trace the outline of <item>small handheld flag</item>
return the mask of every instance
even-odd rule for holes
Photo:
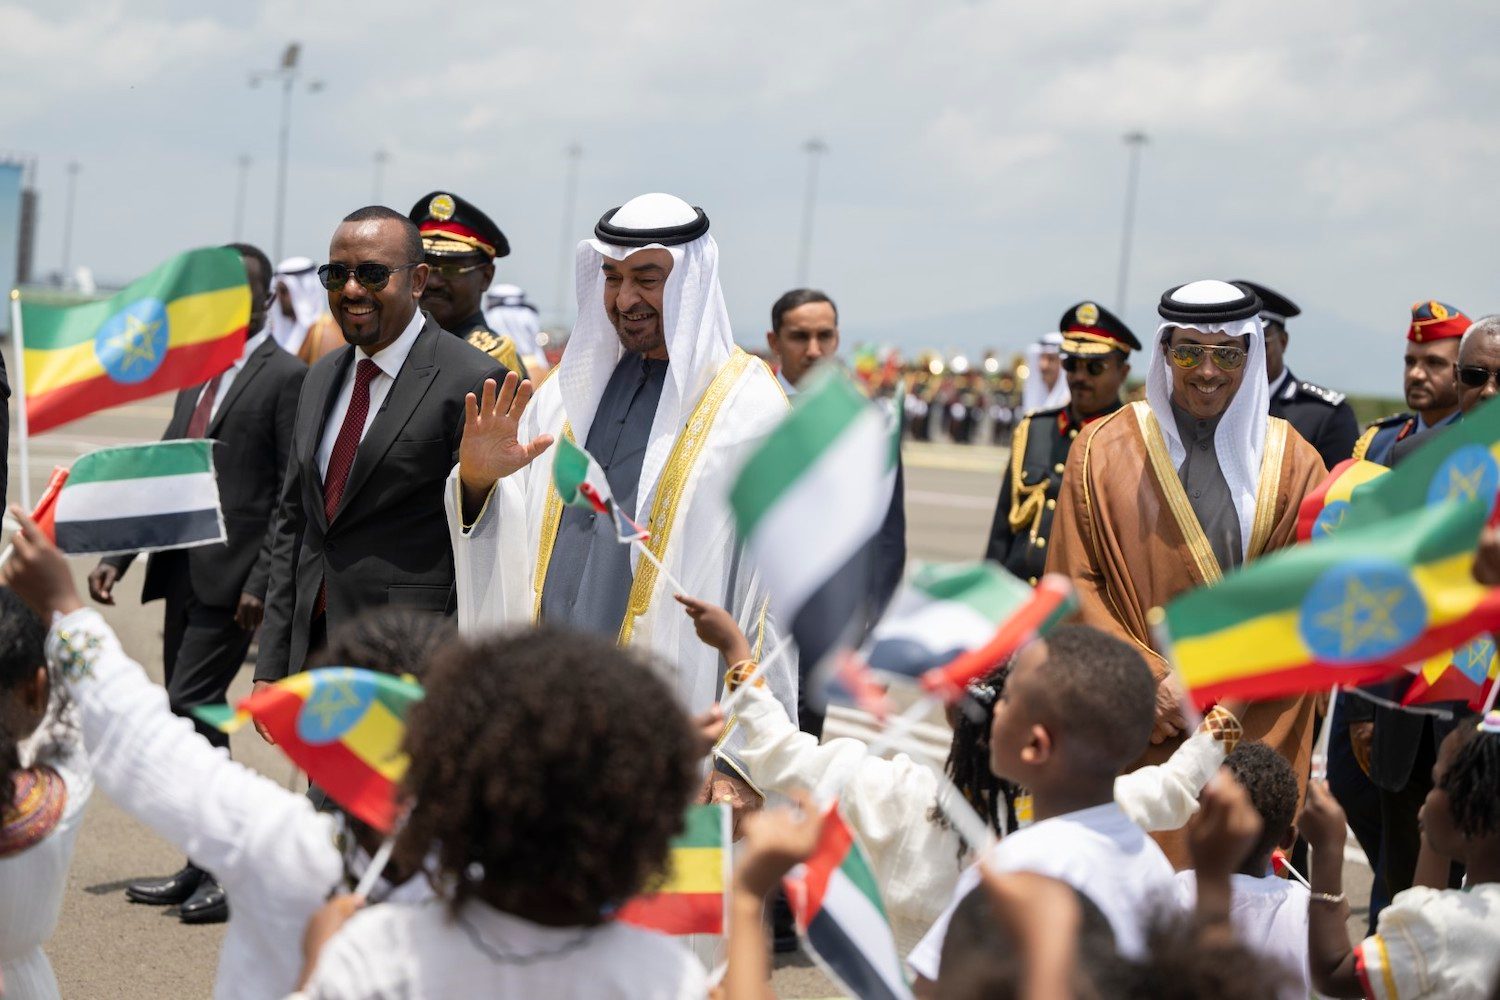
[[[553,480],[559,495],[565,504],[589,508],[597,513],[609,515],[614,521],[618,541],[622,543],[643,542],[650,540],[650,532],[628,516],[612,496],[606,474],[593,457],[565,435],[557,443],[553,465]]]
[[[731,831],[731,813],[728,806],[716,805],[690,805],[685,814],[683,832],[672,840],[667,870],[662,881],[649,892],[631,899],[620,909],[617,918],[623,922],[673,935],[696,934],[721,934],[725,932],[724,901],[729,878]]]
[[[329,667],[295,674],[240,701],[234,709],[226,705],[196,707],[194,714],[205,722],[229,733],[253,719],[265,726],[288,757],[345,810],[382,832],[390,832],[398,815],[396,792],[410,762],[402,747],[408,710],[424,696],[416,680],[355,667]]]
[[[1070,580],[1058,574],[1047,574],[1039,583],[1029,600],[1006,620],[983,646],[963,653],[950,663],[923,675],[922,686],[928,691],[952,701],[961,695],[966,685],[992,671],[1034,637],[1044,635],[1076,611],[1076,600]]]
[[[133,553],[216,544],[226,539],[213,463],[213,440],[197,439],[105,448],[80,456],[69,470],[55,470],[33,518],[62,552],[72,555]]]
[[[21,302],[26,407],[29,433],[37,434],[102,409],[200,383],[227,369],[242,352],[251,312],[250,294],[242,258],[231,248],[193,250],[173,258],[109,299],[63,307]]]
[[[1366,460],[1347,459],[1334,467],[1320,485],[1302,501],[1298,511],[1297,537],[1299,541],[1306,542],[1331,535],[1340,529],[1352,504],[1363,491],[1362,487],[1388,472],[1387,467]]]
[[[909,1000],[912,996],[871,865],[842,816],[836,800],[828,806],[819,841],[812,855],[782,880],[800,937],[823,970],[849,993],[864,1000]]]

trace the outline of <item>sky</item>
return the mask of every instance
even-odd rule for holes
[[[1255,4],[1170,0],[716,2],[592,0],[546,4],[270,3],[208,4],[178,0],[0,2],[0,151],[35,155],[40,203],[38,269],[61,265],[68,162],[80,164],[71,258],[107,282],[124,282],[179,250],[243,237],[272,251],[279,90],[248,85],[253,72],[273,69],[289,41],[301,42],[301,78],[293,98],[285,253],[322,257],[339,218],[374,198],[376,150],[388,151],[381,200],[403,211],[433,189],[452,190],[480,206],[504,229],[513,249],[499,273],[526,288],[547,320],[572,319],[571,250],[604,211],[643,191],[666,190],[705,208],[720,247],[724,291],[740,343],[760,344],[772,300],[795,284],[811,137],[823,141],[808,280],[838,301],[844,338],[965,353],[1019,351],[1081,298],[1116,309],[1127,173],[1126,131],[1145,131],[1124,319],[1146,340],[1163,290],[1200,277],[1252,278],[1293,297],[1305,313],[1292,323],[1288,363],[1301,376],[1341,390],[1399,395],[1401,347],[1413,301],[1437,298],[1473,316],[1500,311],[1500,55],[1500,4],[1265,0]],[[233,232],[239,156],[249,155],[244,232]],[[576,205],[566,206],[567,147],[581,146]]]

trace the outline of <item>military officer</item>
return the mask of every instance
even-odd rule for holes
[[[1270,415],[1287,420],[1319,453],[1328,469],[1349,457],[1359,433],[1359,426],[1352,408],[1345,400],[1344,394],[1297,378],[1283,362],[1288,339],[1286,321],[1301,314],[1300,308],[1288,298],[1262,284],[1249,281],[1236,281],[1255,292],[1262,302],[1261,318],[1265,329],[1266,373],[1269,384]]]
[[[1436,300],[1426,300],[1413,304],[1405,361],[1404,394],[1409,411],[1378,420],[1369,425],[1355,444],[1352,456],[1390,466],[1399,442],[1404,450],[1410,447],[1410,440],[1432,429],[1452,423],[1459,418],[1459,391],[1455,372],[1459,340],[1472,321],[1457,308]]]
[[[511,250],[503,233],[489,217],[463,198],[450,192],[435,191],[418,200],[408,215],[421,231],[429,277],[419,303],[442,328],[459,336],[523,378],[528,376],[512,337],[495,332],[488,325],[482,310],[483,298],[495,275],[495,258],[507,256]]]
[[[1062,366],[1071,398],[1065,406],[1031,412],[1018,423],[1012,436],[1011,457],[1002,485],[985,556],[1034,585],[1043,572],[1053,514],[1070,446],[1084,426],[1121,408],[1120,390],[1130,370],[1129,353],[1142,345],[1121,320],[1095,302],[1084,301],[1068,309],[1060,321]]]

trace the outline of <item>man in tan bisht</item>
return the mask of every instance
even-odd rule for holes
[[[1163,320],[1148,351],[1147,397],[1088,427],[1070,451],[1056,514],[1047,571],[1067,574],[1076,586],[1083,621],[1136,643],[1159,679],[1153,742],[1136,766],[1164,762],[1184,739],[1186,726],[1179,707],[1178,685],[1157,649],[1147,620],[1151,610],[1266,553],[1294,543],[1298,506],[1326,474],[1320,455],[1282,419],[1268,417],[1260,302],[1247,288],[1220,281],[1198,281],[1165,292],[1158,310]],[[1303,786],[1308,774],[1314,707],[1312,696],[1254,703],[1244,714],[1245,738],[1267,742],[1291,761]],[[1188,860],[1180,832],[1159,837],[1170,858],[1181,868]]]

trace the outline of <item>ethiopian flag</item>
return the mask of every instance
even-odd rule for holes
[[[1316,490],[1306,496],[1298,509],[1297,540],[1305,542],[1325,537],[1341,529],[1354,502],[1361,492],[1369,492],[1361,488],[1389,471],[1387,467],[1374,462],[1352,459],[1345,460],[1334,467]]]
[[[685,814],[683,832],[672,840],[667,871],[662,882],[647,893],[627,901],[616,916],[623,922],[673,935],[696,934],[721,934],[725,932],[724,901],[729,878],[731,817],[729,807],[722,805],[690,805]]]
[[[1489,590],[1472,579],[1472,564],[1477,539],[1489,513],[1489,500],[1438,503],[1307,545],[1300,545],[1257,561],[1213,586],[1191,591],[1169,603],[1162,618],[1172,654],[1188,687],[1202,704],[1226,697],[1267,698],[1374,680],[1460,646],[1481,633],[1500,627],[1500,590]]]
[[[396,791],[410,762],[402,748],[408,710],[425,695],[416,680],[355,667],[329,667],[295,674],[245,698],[233,709],[226,705],[205,706],[192,710],[201,720],[230,733],[252,718],[264,725],[287,756],[344,809],[382,832],[390,832],[398,814]]]
[[[21,325],[24,354],[26,410],[30,433],[39,433],[105,408],[204,382],[229,367],[242,352],[251,310],[250,295],[242,259],[235,249],[217,248],[192,251],[175,257],[109,299],[65,307],[21,303]]]

